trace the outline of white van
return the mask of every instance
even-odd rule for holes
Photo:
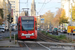
[[[0,27],[0,32],[3,32],[4,34],[5,30],[4,27]]]

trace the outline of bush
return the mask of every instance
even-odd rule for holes
[[[42,33],[47,33],[44,31],[42,31]]]
[[[66,39],[66,35],[61,35],[57,37],[60,39]]]
[[[59,35],[61,36],[52,35],[48,33],[47,33],[44,31],[41,32],[55,39],[60,40],[66,39],[66,35]]]
[[[18,37],[18,34],[16,34],[15,37],[16,41]],[[11,37],[13,39],[14,39],[14,35],[12,36]],[[6,37],[6,38],[10,38],[10,37]]]

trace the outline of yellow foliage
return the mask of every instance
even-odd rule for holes
[[[61,24],[64,23],[68,23],[68,19],[65,15],[65,11],[66,10],[62,9],[60,19],[59,23]]]
[[[65,11],[64,8],[61,12],[61,17],[65,17]]]
[[[75,6],[72,6],[72,18],[73,20],[71,21],[75,21]],[[71,8],[70,11],[71,13]]]

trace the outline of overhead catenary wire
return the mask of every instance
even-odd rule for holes
[[[50,0],[45,3],[44,4],[47,4],[52,0]],[[43,4],[43,3],[42,2],[38,2],[39,4]]]
[[[38,10],[40,11],[36,13],[39,14],[41,10],[42,12],[43,8],[44,6],[45,8],[45,4],[47,4],[51,1],[51,0],[47,2],[45,1],[47,0],[44,0],[44,2],[40,10]],[[45,2],[46,2],[46,3],[45,3]]]
[[[27,9],[28,7],[28,0],[27,1]]]
[[[27,2],[18,2],[22,4],[27,4]]]
[[[19,11],[16,12],[19,12],[19,15],[21,11],[20,10],[20,4],[27,4],[28,2],[28,0],[25,2],[20,2],[20,0],[19,1]]]
[[[44,0],[44,3],[43,3],[41,8],[40,9],[38,13],[39,14],[44,5],[46,0]]]

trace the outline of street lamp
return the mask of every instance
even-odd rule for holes
[[[72,2],[71,4],[71,27],[72,25]]]
[[[71,21],[70,25],[72,26],[72,2],[71,3]],[[73,40],[73,32],[72,34],[72,42]],[[70,2],[71,0],[68,0],[70,4]],[[71,1],[73,1],[74,3],[74,0]],[[70,32],[69,35],[70,37]]]
[[[71,0],[68,0],[70,4],[71,1],[71,19],[70,24],[72,27],[72,4]],[[72,0],[73,2],[75,1],[73,0]]]

